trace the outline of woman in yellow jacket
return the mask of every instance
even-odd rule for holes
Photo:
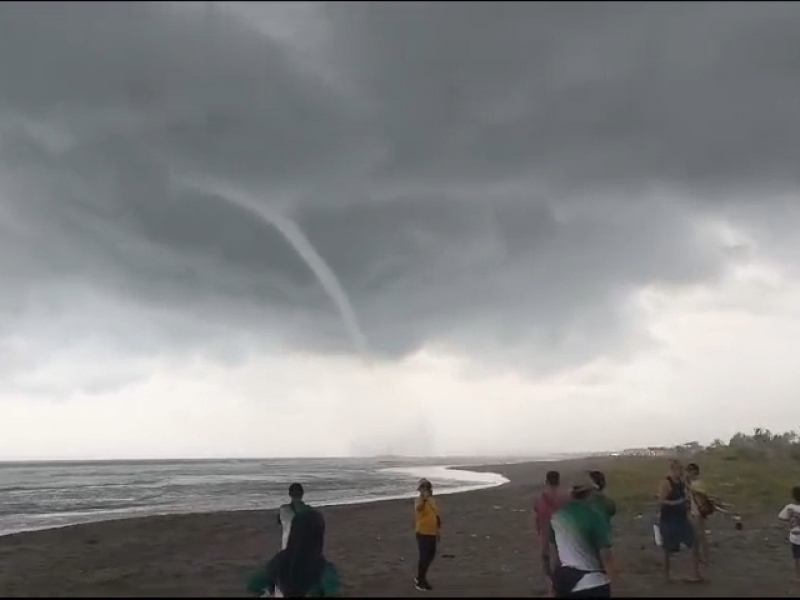
[[[419,553],[418,571],[415,580],[415,587],[419,590],[433,590],[427,579],[427,572],[436,554],[437,543],[440,537],[441,521],[437,504],[433,497],[432,484],[426,479],[421,479],[418,486],[419,495],[415,500],[415,530]]]

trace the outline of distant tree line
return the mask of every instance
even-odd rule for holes
[[[624,451],[619,454],[630,456],[679,456],[683,458],[688,458],[704,454],[717,456],[727,460],[768,458],[775,457],[790,457],[800,461],[800,435],[793,430],[782,433],[775,433],[765,428],[755,428],[752,434],[737,432],[727,443],[720,439],[716,439],[709,445],[705,446],[696,441],[689,442],[672,447],[664,446],[630,449]]]
[[[692,456],[702,454],[713,454],[731,460],[742,458],[754,459],[761,458],[767,459],[780,456],[790,457],[800,461],[800,436],[796,431],[792,430],[781,433],[774,433],[768,429],[760,428],[755,428],[752,434],[738,432],[726,443],[720,439],[716,439],[709,446],[704,446],[697,442],[691,442],[677,446],[672,450],[677,454],[683,456]]]

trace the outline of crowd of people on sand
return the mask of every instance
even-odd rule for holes
[[[601,471],[589,471],[574,478],[569,488],[562,486],[560,472],[550,471],[546,475],[543,489],[534,502],[535,527],[545,577],[552,596],[558,598],[593,598],[612,597],[612,585],[620,573],[613,549],[612,521],[616,513],[616,503],[606,494],[606,478]],[[336,597],[341,595],[341,583],[337,569],[324,556],[325,521],[321,513],[303,501],[304,490],[301,484],[295,483],[289,487],[290,502],[280,507],[277,520],[282,529],[282,549],[249,581],[248,590],[263,597]],[[722,502],[710,495],[700,476],[700,467],[694,462],[685,467],[677,460],[672,460],[667,477],[660,483],[654,531],[655,543],[663,549],[665,581],[672,580],[672,559],[684,546],[691,551],[691,573],[686,582],[704,582],[709,559],[705,520],[716,511],[728,513]],[[430,480],[422,479],[417,486],[418,496],[414,499],[415,531],[418,553],[417,571],[413,582],[417,590],[428,591],[433,589],[428,580],[428,572],[435,558],[442,526],[439,509]],[[778,519],[788,522],[790,545],[798,582],[800,582],[800,486],[792,488],[792,501],[779,512]],[[737,530],[742,524],[735,515]]]

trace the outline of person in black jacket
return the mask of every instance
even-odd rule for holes
[[[684,474],[684,468],[681,462],[673,459],[670,464],[670,473],[662,482],[659,489],[659,503],[660,507],[659,522],[660,532],[664,554],[664,573],[666,581],[671,579],[671,556],[679,552],[682,545],[692,550],[695,544],[695,539],[693,527],[689,517],[689,499]],[[692,551],[693,567],[693,573],[688,581],[701,581],[699,558],[696,553]]]
[[[262,571],[252,578],[248,585],[250,592],[277,597],[339,597],[342,590],[337,570],[325,557],[323,551],[324,545],[325,523],[323,516],[316,510],[310,508],[294,515],[286,548],[274,556]]]

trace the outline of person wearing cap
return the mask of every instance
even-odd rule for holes
[[[281,550],[286,549],[291,529],[292,521],[296,514],[310,508],[308,505],[303,502],[304,492],[303,486],[299,483],[292,483],[288,490],[290,502],[281,506],[278,511],[278,523],[282,528],[282,535]]]
[[[427,574],[430,566],[435,558],[437,546],[440,537],[441,523],[439,509],[433,497],[432,483],[426,479],[421,479],[418,485],[419,496],[415,500],[415,531],[419,555],[417,575],[415,579],[415,587],[419,590],[433,590],[427,579]]]
[[[587,474],[582,474],[573,486],[570,501],[551,518],[551,525],[560,562],[553,573],[552,584],[554,595],[558,598],[594,598],[611,596],[611,583],[617,573],[616,561],[612,549],[611,533],[607,518],[592,506],[590,499],[596,488],[595,484]]]

